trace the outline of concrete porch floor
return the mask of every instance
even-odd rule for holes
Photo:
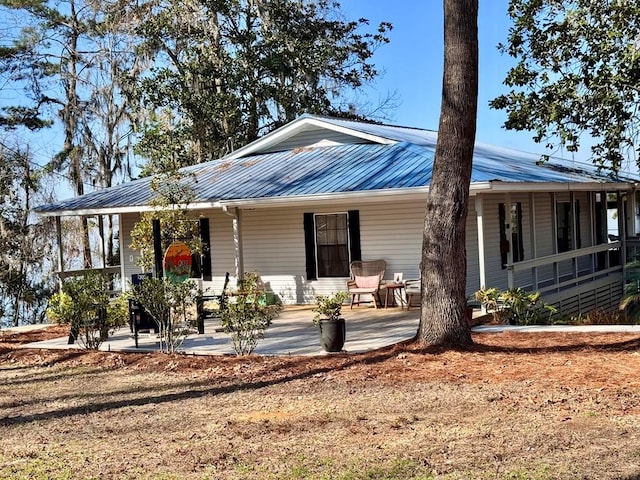
[[[412,338],[418,330],[420,311],[417,307],[409,311],[398,308],[376,309],[370,306],[359,306],[352,309],[344,308],[343,315],[346,320],[346,339],[344,350],[348,353],[357,353],[381,348]],[[328,355],[320,346],[316,329],[312,323],[313,313],[310,305],[286,306],[267,330],[264,337],[259,343],[253,354],[271,356],[304,355]],[[229,335],[214,330],[220,327],[220,320],[214,319],[205,321],[205,333],[201,335],[191,334],[186,338],[179,351],[189,354],[200,355],[235,355]],[[471,330],[476,333],[495,333],[505,331],[529,333],[538,332],[598,332],[619,332],[640,334],[640,325],[585,325],[581,326],[559,325],[538,325],[522,326],[500,325],[478,325]],[[139,338],[139,348],[135,347],[134,338],[127,326],[115,332],[100,348],[106,351],[139,352],[150,352],[159,350],[159,342],[156,335],[142,334]],[[21,348],[65,349],[83,348],[80,344],[68,345],[66,337],[26,344]],[[15,328],[15,330],[41,328],[42,324]],[[483,315],[479,310],[474,310],[474,318]]]
[[[363,352],[394,344],[411,338],[415,335],[419,323],[420,309],[415,308],[408,311],[398,308],[376,309],[371,306],[359,306],[352,309],[344,308],[342,312],[346,322],[346,339],[344,350],[349,353]],[[314,315],[309,304],[298,306],[287,306],[266,331],[263,339],[259,342],[254,354],[261,355],[323,355],[328,354],[320,347],[317,331],[312,322]],[[184,341],[179,350],[184,353],[198,355],[220,355],[235,354],[229,334],[214,331],[221,326],[219,318],[205,321],[205,334],[190,334]],[[142,334],[138,338],[138,349],[128,326],[118,330],[102,344],[101,350],[110,351],[147,352],[159,350],[159,341],[156,335]],[[83,348],[80,344],[68,345],[66,337],[27,344],[22,348],[64,349]]]

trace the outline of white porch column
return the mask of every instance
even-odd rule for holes
[[[61,221],[61,217],[56,215],[55,219],[56,231],[56,235],[58,250],[58,270],[61,274],[64,270],[64,263],[62,242]],[[63,277],[59,276],[59,283],[60,289],[62,286],[62,278]]]
[[[242,227],[241,210],[234,206],[231,211],[227,206],[223,205],[222,209],[223,213],[232,217],[232,224],[235,264],[235,274],[237,281],[243,280],[244,276],[243,242],[242,237]]]
[[[477,194],[475,198],[475,204],[478,239],[477,238],[478,245],[479,267],[479,285],[481,289],[486,287],[486,278],[485,255],[485,238],[483,217],[484,213],[484,198],[482,194]]]
[[[124,238],[124,234],[122,226],[123,225],[122,218],[122,214],[117,214],[118,222],[118,244],[120,272],[121,289],[123,293],[128,290],[130,286],[130,278],[128,282],[125,276],[125,255]]]
[[[511,220],[512,220],[511,203],[511,197],[508,191],[505,195],[505,224],[504,226],[508,244],[509,244],[509,249],[507,255],[507,265],[511,265],[507,267],[508,284],[508,288],[511,289],[515,288],[515,282],[513,266],[513,249],[517,247],[513,245],[513,240]]]
[[[575,192],[571,190],[570,195],[570,208],[572,223],[571,227],[572,243],[569,247],[573,250],[577,250],[578,246],[577,240],[578,222],[580,222],[580,218],[576,215],[577,213],[577,205]],[[572,260],[573,278],[578,278],[578,260],[576,256]]]
[[[101,245],[101,251],[102,267],[105,268],[107,267],[106,248],[105,236],[104,227],[104,220],[103,215],[98,214],[98,221],[99,233]]]
[[[241,211],[235,207],[234,211],[233,226],[234,246],[235,256],[236,276],[239,281],[244,279],[244,267],[243,250],[242,227]]]
[[[558,254],[558,247],[557,236],[558,232],[557,215],[557,192],[553,192],[551,195],[552,207],[552,220],[553,250],[554,254]],[[553,274],[554,284],[559,284],[559,267],[558,262],[553,262]]]
[[[537,258],[537,239],[536,224],[535,220],[536,216],[535,199],[535,195],[533,192],[529,194],[529,217],[530,235],[531,257],[533,259]],[[534,266],[532,269],[532,276],[533,290],[536,291],[538,290],[538,278],[537,267]]]
[[[618,228],[620,245],[620,260],[624,272],[624,267],[626,264],[626,240],[627,234],[626,221],[625,202],[621,191],[617,191],[617,199],[618,221]],[[624,195],[626,197],[628,196]]]
[[[636,213],[638,208],[638,204],[636,196],[636,188],[634,187],[627,195],[627,233],[626,231],[628,237],[634,237],[638,235],[638,228],[636,224]]]

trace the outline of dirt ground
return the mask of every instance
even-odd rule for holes
[[[53,326],[45,330],[0,336],[0,478],[341,478],[484,478],[541,479],[553,478],[640,479],[640,334],[516,333],[474,334],[475,345],[465,350],[419,349],[403,344],[363,354],[336,354],[323,357],[201,357],[178,355],[18,349],[23,343],[65,335],[66,331]]]

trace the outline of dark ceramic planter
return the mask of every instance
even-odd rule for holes
[[[344,317],[336,320],[324,319],[320,319],[318,325],[318,330],[320,342],[323,349],[328,352],[338,352],[342,351],[346,337],[346,326]]]

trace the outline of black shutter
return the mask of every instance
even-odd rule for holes
[[[210,237],[209,222],[209,218],[199,218],[199,229],[202,246],[202,252],[199,260],[201,261],[200,269],[203,280],[208,281],[212,280],[212,271],[211,248]]]
[[[360,225],[359,216],[359,210],[349,210],[348,213],[348,223],[350,247],[350,257],[351,261],[362,260],[361,255]]]
[[[156,278],[163,278],[163,258],[164,254],[162,250],[161,226],[159,219],[153,219],[152,222],[153,239],[154,251],[154,262]]]
[[[522,209],[522,205],[519,201],[517,204],[517,211],[518,233],[517,243],[518,247],[519,255],[518,261],[524,260],[524,249],[522,220],[523,216]]]
[[[304,225],[305,249],[307,280],[317,280],[315,249],[315,234],[314,213],[304,213],[303,223]]]
[[[500,247],[501,263],[502,269],[506,268],[507,259],[507,255],[509,250],[509,243],[506,236],[505,220],[505,206],[502,202],[499,205],[499,219],[500,241]]]

